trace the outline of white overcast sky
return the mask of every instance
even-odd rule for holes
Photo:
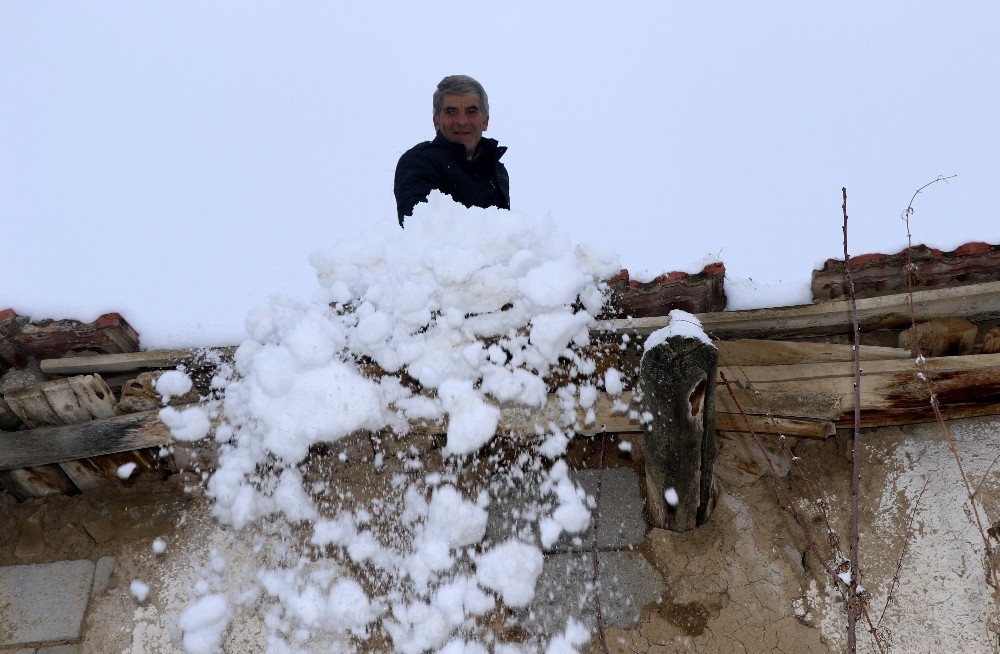
[[[693,270],[706,254],[724,260],[730,279],[805,287],[811,270],[827,257],[842,257],[841,187],[848,187],[850,253],[895,252],[907,244],[901,215],[915,189],[941,175],[958,176],[919,195],[911,227],[915,241],[949,249],[972,239],[1000,244],[1000,222],[994,214],[1000,168],[1000,2],[502,2],[161,2],[0,2],[0,304],[32,316],[90,319],[107,310],[122,310],[150,346],[240,341],[245,313],[277,291],[307,297],[315,286],[307,255],[342,239],[354,239],[375,220],[393,220],[392,174],[399,154],[432,135],[430,96],[444,74],[471,74],[485,84],[492,104],[489,135],[507,146],[514,207],[533,216],[551,216],[574,240],[611,246],[632,271]]]

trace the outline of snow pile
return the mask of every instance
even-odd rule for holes
[[[525,532],[496,543],[485,540],[489,492],[460,481],[460,474],[421,474],[421,458],[414,453],[384,496],[362,503],[337,492],[337,479],[317,478],[304,463],[315,445],[336,443],[357,432],[406,435],[414,422],[448,425],[442,455],[454,471],[495,436],[500,418],[499,403],[541,408],[548,395],[544,378],[560,360],[571,364],[571,376],[594,374],[594,363],[579,355],[605,299],[603,282],[620,268],[612,255],[571,244],[550,222],[496,209],[468,209],[435,192],[401,230],[392,220],[381,221],[356,241],[345,241],[311,258],[321,286],[309,302],[282,296],[253,311],[246,321],[251,339],[239,346],[230,378],[215,380],[224,390],[218,469],[207,484],[218,519],[239,529],[266,519],[307,526],[308,536],[289,565],[259,571],[260,589],[275,602],[268,620],[273,651],[288,651],[319,636],[342,643],[381,632],[398,652],[487,651],[528,652],[530,645],[498,643],[475,627],[477,620],[499,606],[522,607],[530,603],[542,565],[542,551]],[[585,494],[570,481],[562,455],[578,408],[592,409],[599,385],[615,395],[622,393],[622,375],[612,369],[596,380],[559,389],[565,425],[539,424],[532,466],[547,475],[544,486],[554,500],[537,517],[542,544],[551,544],[563,531],[580,532],[590,523]],[[189,652],[218,639],[219,618],[229,614],[210,594],[197,602],[213,604],[200,621],[186,612],[181,626]],[[160,415],[182,440],[204,436],[212,409],[166,409]],[[550,646],[566,652],[584,641],[572,623]],[[159,389],[164,395],[187,392],[182,380],[166,378]],[[381,468],[384,454],[374,451],[371,459],[351,463]]]

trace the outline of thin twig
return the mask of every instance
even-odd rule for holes
[[[1000,454],[998,454],[993,460],[987,468],[985,472],[976,487],[973,493],[975,497],[979,497],[979,492],[981,488],[983,483],[985,483],[987,479],[996,465],[999,460],[1000,462]]]
[[[976,501],[979,485],[973,489],[950,429],[942,412],[930,371],[926,366],[926,360],[921,350],[920,339],[914,338],[914,347],[916,355],[917,378],[925,387],[936,421],[942,430],[949,448],[956,462],[961,480],[965,487],[974,522],[983,542],[987,566],[988,582],[994,589],[994,593],[1000,594],[1000,574],[993,556],[994,551]],[[910,310],[911,325],[916,328],[916,319],[913,308],[912,296],[913,290],[913,274],[917,268],[912,261],[912,237],[909,220],[910,216],[915,212],[913,204],[918,194],[931,185],[954,178],[956,174],[949,176],[940,176],[917,189],[900,217],[905,221],[908,242],[906,272],[907,291],[911,299],[909,304]]]
[[[848,220],[846,187],[842,187],[843,235],[845,274],[850,300],[854,348],[854,368],[855,372],[854,387],[854,430],[852,456],[852,490],[850,514],[851,520],[850,551],[850,571],[851,575],[847,600],[848,634],[848,649],[853,654],[857,651],[856,623],[859,612],[858,585],[859,573],[859,507],[861,464],[861,376],[860,353],[860,332],[854,282],[850,267],[847,232]]]

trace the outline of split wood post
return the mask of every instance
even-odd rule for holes
[[[714,422],[714,392],[718,355],[714,346],[698,338],[685,336],[672,336],[646,351],[642,358],[640,376],[643,409],[651,418],[645,433],[645,466],[649,516],[652,525],[678,532],[690,531],[708,520],[715,505],[714,468],[717,452]],[[665,494],[670,488],[676,492],[677,504],[672,505],[666,501]]]

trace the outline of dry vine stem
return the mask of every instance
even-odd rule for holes
[[[852,453],[852,492],[850,513],[851,527],[849,562],[850,581],[846,583],[829,565],[819,551],[810,529],[795,507],[789,491],[782,485],[769,455],[752,427],[727,378],[720,372],[721,379],[745,422],[752,437],[768,464],[772,476],[781,489],[787,504],[806,539],[810,549],[824,568],[845,593],[848,622],[848,649],[853,654],[857,651],[856,625],[858,616],[863,615],[868,624],[870,634],[880,652],[885,650],[868,610],[859,593],[860,566],[859,561],[859,515],[861,443],[861,391],[860,332],[855,289],[849,263],[847,232],[847,188],[842,186],[842,198],[845,272],[850,301],[854,347],[854,431]]]
[[[848,220],[846,187],[842,187],[843,235],[845,276],[849,293],[851,312],[854,349],[854,368],[855,372],[854,389],[854,429],[852,453],[852,491],[850,515],[851,519],[850,554],[850,580],[847,601],[848,631],[848,648],[852,654],[857,651],[856,625],[860,607],[860,600],[858,594],[858,581],[860,576],[859,557],[859,505],[861,466],[861,434],[860,430],[861,410],[860,330],[857,309],[855,288],[849,262],[847,230]]]
[[[915,339],[917,378],[925,387],[932,410],[956,462],[960,476],[965,487],[972,515],[983,542],[989,584],[993,587],[995,595],[1000,595],[1000,575],[986,528],[983,523],[981,514],[976,502],[978,490],[982,482],[974,489],[969,479],[938,400],[934,383],[930,372],[926,366],[925,359],[921,351],[919,339]],[[912,235],[910,229],[909,218],[914,212],[913,204],[918,194],[933,184],[954,178],[956,175],[938,177],[922,186],[915,191],[907,207],[901,216],[906,225],[908,247],[907,252],[906,275],[907,291],[910,297],[910,311],[911,325],[916,327],[916,320],[913,310],[912,294],[913,290],[913,273],[916,267],[912,260]],[[996,463],[996,458],[984,474],[984,480]]]

